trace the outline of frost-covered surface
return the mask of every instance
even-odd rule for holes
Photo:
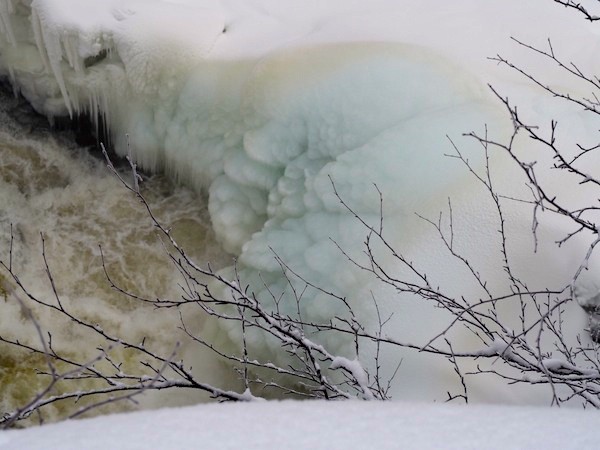
[[[482,154],[478,146],[459,138],[462,133],[488,125],[490,133],[500,138],[508,128],[501,109],[484,86],[489,81],[518,99],[535,120],[561,119],[573,134],[596,129],[572,112],[549,103],[544,96],[484,59],[498,51],[511,51],[510,34],[543,42],[549,35],[565,42],[586,42],[567,49],[572,57],[594,69],[597,42],[587,25],[546,1],[496,1],[462,0],[453,2],[394,0],[357,1],[203,0],[162,1],[158,0],[0,0],[0,67],[38,110],[50,117],[86,112],[104,117],[118,152],[125,154],[125,133],[129,133],[135,158],[145,169],[162,170],[188,185],[208,190],[212,226],[226,249],[239,256],[239,274],[261,298],[268,298],[267,288],[276,293],[286,286],[272,251],[306,279],[347,296],[359,317],[372,326],[375,313],[370,294],[373,290],[385,315],[395,313],[389,328],[404,340],[422,343],[445,326],[448,318],[428,305],[394,298],[354,268],[331,240],[359,259],[365,230],[333,195],[330,176],[343,199],[369,223],[375,223],[380,209],[374,182],[384,194],[387,239],[435,276],[435,283],[458,295],[474,292],[435,236],[413,213],[435,218],[451,196],[463,251],[485,275],[492,289],[507,284],[499,253],[493,206],[483,200],[485,194],[460,163],[442,156],[451,150],[446,135],[452,136],[475,166],[481,167]],[[508,216],[518,255],[513,259],[516,269],[525,269],[528,282],[546,288],[565,285],[582,259],[585,249],[576,241],[559,255],[554,247],[542,246],[535,256],[530,235],[530,211],[516,204]],[[407,398],[442,398],[452,374],[445,361],[426,361],[425,354],[404,359],[394,393]],[[308,292],[301,306],[305,320],[328,320],[339,308],[316,292]],[[518,195],[522,186],[501,155],[493,155],[497,186],[503,193]],[[207,339],[218,344],[239,339],[239,330],[217,327]],[[574,335],[584,327],[584,312],[572,311],[564,316]],[[355,355],[336,336],[325,342],[333,352],[340,351],[351,361]],[[547,222],[539,230],[551,243],[560,231],[560,223]],[[499,398],[484,384],[472,394],[477,398]],[[296,312],[296,304],[283,302],[281,307]],[[480,345],[463,337],[465,349]],[[385,260],[381,262],[390,270],[401,270]],[[515,393],[513,401],[531,401]],[[251,344],[264,348],[259,336]],[[534,65],[528,54],[521,62]]]
[[[571,449],[585,450],[598,448],[600,436],[598,412],[572,411],[526,408],[426,405],[415,403],[391,403],[379,404],[359,402],[327,403],[319,402],[279,402],[281,403],[211,405],[107,416],[88,420],[72,421],[25,430],[0,433],[0,450],[22,449],[35,450],[115,449],[126,450],[154,448],[165,450],[207,448],[234,449],[345,449],[350,448],[405,449],[530,449],[537,448],[562,450]]]

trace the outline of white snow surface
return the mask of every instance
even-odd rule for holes
[[[235,449],[346,449],[350,448],[405,449],[535,449],[596,449],[600,441],[599,412],[517,407],[426,405],[417,403],[329,402],[287,402],[209,405],[107,416],[0,433],[0,450],[66,450],[145,449],[178,450],[204,448]]]
[[[51,117],[85,112],[103,117],[119,154],[127,154],[125,135],[129,134],[134,158],[143,168],[168,172],[177,180],[208,192],[211,221],[223,247],[238,257],[240,276],[263,301],[287,287],[273,252],[307,280],[347,297],[358,316],[370,327],[375,323],[374,294],[385,317],[394,312],[387,332],[403,341],[423,344],[449,323],[446,314],[414,299],[392,295],[346,260],[333,242],[364,263],[361,244],[367,231],[340,203],[332,191],[331,179],[344,201],[369,223],[378,224],[379,202],[374,182],[383,193],[388,241],[431,275],[434,283],[453,295],[481,295],[477,284],[464,282],[469,276],[443,248],[434,229],[415,216],[415,211],[434,220],[452,198],[457,243],[495,292],[506,290],[507,278],[501,267],[495,210],[484,190],[460,163],[443,155],[452,152],[449,135],[479,171],[483,165],[483,151],[473,141],[461,138],[462,133],[485,128],[498,140],[506,136],[509,124],[501,107],[484,85],[489,82],[516,99],[531,122],[547,123],[558,118],[569,136],[589,136],[598,129],[591,120],[551,100],[513,73],[499,68],[485,58],[502,51],[560,87],[565,80],[508,39],[512,34],[542,46],[548,36],[583,69],[598,73],[598,39],[585,22],[548,1],[412,0],[195,0],[0,0],[0,68],[39,111]],[[530,209],[514,202],[507,212],[514,268],[532,286],[550,288],[567,284],[585,256],[586,242],[574,241],[559,250],[552,243],[566,231],[563,221],[545,217],[539,231],[544,243],[534,255]],[[393,392],[401,398],[443,398],[454,375],[448,363],[412,353],[404,358]],[[505,195],[524,196],[530,194],[504,154],[491,155],[495,186]],[[305,320],[328,321],[341,307],[321,293],[309,290],[300,305]],[[519,394],[498,395],[487,383],[472,391],[473,398],[523,402],[534,400]],[[239,341],[239,329],[217,326],[204,338],[218,345]],[[352,346],[335,336],[322,339],[331,351],[353,361]],[[583,311],[566,311],[565,324],[573,337],[586,326]],[[555,181],[566,197],[586,201],[585,186],[567,186]],[[398,275],[404,269],[376,248],[385,269]],[[479,350],[481,344],[466,336],[455,337],[466,349]],[[267,354],[268,343],[253,335],[250,344]],[[282,312],[295,313],[297,304],[289,299],[281,304]],[[581,86],[567,84],[575,93]]]

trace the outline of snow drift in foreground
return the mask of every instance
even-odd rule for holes
[[[380,403],[350,402],[336,403],[314,402],[271,402],[271,403],[207,405],[175,409],[114,415],[79,421],[72,421],[19,431],[8,431],[0,434],[0,450],[25,449],[31,450],[112,449],[128,450],[154,448],[166,450],[173,449],[219,448],[224,449],[345,449],[350,448],[405,449],[508,449],[527,448],[592,450],[598,448],[600,432],[597,426],[598,413],[531,408],[431,405],[412,403]]]
[[[446,52],[451,33],[421,39],[428,48],[403,42],[410,33],[410,21],[432,7],[429,1],[418,7],[404,1],[281,1],[37,0],[0,0],[0,67],[38,111],[50,117],[87,113],[109,129],[117,152],[126,154],[125,134],[129,133],[134,159],[147,170],[162,170],[184,183],[208,191],[211,220],[223,247],[238,256],[240,276],[263,300],[287,287],[273,253],[311,282],[346,296],[360,318],[372,326],[375,314],[371,293],[378,299],[384,315],[395,312],[387,332],[420,345],[447,325],[448,317],[427,305],[397,298],[356,269],[338,249],[337,244],[360,261],[362,241],[367,232],[341,204],[333,192],[331,179],[344,201],[369,223],[378,222],[379,202],[373,183],[384,193],[387,239],[431,274],[436,283],[455,295],[478,292],[476,286],[465,286],[464,274],[415,212],[435,220],[451,196],[462,252],[488,277],[491,290],[507,285],[501,265],[493,205],[485,198],[485,191],[459,162],[443,157],[452,150],[446,136],[456,136],[489,123],[489,132],[501,140],[509,125],[481,82],[461,66],[474,55],[453,62],[439,56],[440,50],[455,61],[457,49]],[[515,269],[524,269],[529,282],[544,288],[566,285],[584,256],[585,245],[573,242],[559,258],[554,247],[542,246],[534,256],[530,233],[530,211],[514,204],[507,227],[515,238]],[[442,398],[448,389],[453,369],[444,362],[413,355],[404,360],[393,392],[404,398]],[[300,306],[305,320],[321,321],[335,315],[337,307],[317,292],[307,292]],[[509,195],[523,195],[525,189],[502,155],[492,155],[498,190]],[[484,11],[465,0],[436,10],[442,22],[455,7],[474,15],[468,20],[490,22],[494,7]],[[484,155],[474,142],[459,140],[458,145],[474,166],[481,168]],[[239,329],[224,330],[221,326],[205,339],[218,343],[238,340]],[[585,327],[582,311],[569,311],[565,321],[574,336]],[[324,341],[333,350],[353,356],[347,343],[335,336]],[[550,241],[561,231],[560,224],[549,222],[539,232]],[[488,386],[471,391],[474,398],[497,398]],[[403,270],[382,255],[382,264],[391,272]],[[477,350],[478,343],[461,338],[465,349]],[[285,312],[296,313],[296,303],[282,303]],[[259,336],[254,336],[254,346],[265,348]],[[543,119],[552,111],[540,107]]]

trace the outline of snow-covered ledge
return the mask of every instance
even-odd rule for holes
[[[118,448],[122,450],[145,449],[149,446],[163,450],[191,450],[199,447],[261,449],[328,449],[366,448],[389,449],[406,448],[423,450],[444,448],[466,450],[495,449],[540,448],[551,450],[589,450],[597,448],[600,437],[597,412],[555,410],[527,407],[510,407],[430,405],[414,403],[395,403],[379,404],[360,402],[276,402],[278,403],[207,405],[176,409],[115,415],[0,433],[0,450],[18,449],[41,450],[56,448],[66,450]]]

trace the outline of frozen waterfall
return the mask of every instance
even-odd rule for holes
[[[471,54],[461,53],[456,42],[432,44],[430,36],[417,43],[405,38],[403,27],[410,27],[410,14],[425,15],[428,1],[421,7],[404,2],[324,1],[112,0],[0,0],[0,70],[39,112],[51,118],[84,114],[106,125],[118,153],[125,156],[127,134],[136,163],[148,171],[161,171],[185,185],[208,192],[210,216],[214,231],[225,249],[238,257],[238,273],[260,299],[286,290],[287,283],[274,254],[307,280],[343,295],[366,323],[375,324],[374,295],[386,315],[394,313],[388,333],[411,342],[424,342],[447,326],[447,314],[384,287],[348,259],[364,262],[363,243],[368,231],[341,202],[340,198],[368,223],[378,223],[380,210],[378,188],[383,196],[387,239],[432,276],[433,282],[456,295],[476,294],[481,286],[464,284],[465,274],[445,250],[435,230],[414,213],[435,220],[452,203],[457,244],[486,277],[492,290],[506,285],[497,235],[496,212],[483,187],[460,161],[445,155],[452,152],[449,135],[476,169],[484,168],[485,156],[477,141],[461,138],[462,133],[485,129],[499,140],[506,138],[510,125],[504,111],[485,86],[490,69]],[[534,250],[530,212],[525,205],[511,205],[507,226],[514,237],[515,267],[527,273],[528,280],[545,288],[567,284],[587,247],[576,242],[561,252],[552,245]],[[412,352],[405,356],[394,391],[401,398],[442,398],[455,380],[448,363]],[[491,154],[495,183],[508,196],[528,195],[524,183],[505,154]],[[309,290],[300,307],[306,320],[326,320],[337,312],[321,292]],[[216,342],[238,341],[239,330],[220,325],[211,331]],[[540,227],[549,241],[564,231],[562,222],[549,220]],[[336,337],[325,338],[326,344],[352,358],[349,342]],[[567,314],[574,330],[584,329],[584,313],[570,310]],[[381,262],[391,272],[407,270],[382,253]],[[523,86],[514,88],[529,100],[537,95]],[[474,396],[483,399],[494,398],[483,386]],[[265,349],[270,345],[257,335],[252,345]],[[554,111],[540,107],[537,115],[544,120]],[[464,337],[466,349],[480,344]],[[467,8],[470,1],[462,0],[452,7]],[[298,305],[281,303],[293,314]],[[497,78],[502,85],[511,77]],[[529,8],[514,1],[516,8]]]

